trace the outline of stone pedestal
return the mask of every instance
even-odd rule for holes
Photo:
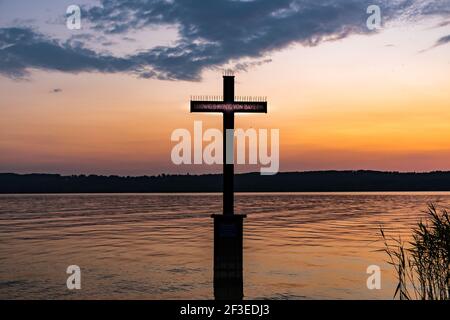
[[[246,215],[230,215],[214,214],[211,216],[214,220],[214,295],[216,300],[241,300],[243,297],[243,221]]]

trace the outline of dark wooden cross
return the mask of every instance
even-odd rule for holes
[[[233,161],[227,160],[227,150],[232,152],[234,139],[232,136],[230,142],[231,148],[227,148],[227,129],[234,129],[234,114],[238,112],[245,113],[267,113],[267,103],[265,98],[239,97],[235,99],[234,90],[234,75],[230,72],[225,72],[223,76],[223,97],[216,97],[194,96],[190,102],[190,112],[219,112],[223,114],[223,215],[234,215],[234,165]],[[228,155],[229,160],[230,155]]]

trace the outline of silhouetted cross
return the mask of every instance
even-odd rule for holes
[[[230,136],[229,146],[227,143],[227,129],[234,130],[234,113],[238,112],[247,113],[267,113],[267,103],[265,98],[237,97],[237,101],[235,101],[234,90],[234,76],[230,71],[223,74],[223,97],[214,97],[196,96],[191,98],[190,107],[190,112],[219,112],[223,113],[223,198],[223,215],[234,215],[234,163],[232,158],[230,162],[230,155],[233,151],[234,136]],[[227,162],[227,150],[229,151],[228,158]]]

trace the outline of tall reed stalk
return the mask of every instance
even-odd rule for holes
[[[388,263],[394,266],[397,275],[398,283],[394,294],[394,298],[398,297],[400,300],[411,299],[434,300],[450,300],[450,220],[448,212],[445,210],[438,211],[434,204],[430,203],[428,206],[426,222],[420,221],[412,231],[412,240],[408,242],[404,242],[400,237],[397,238],[387,237],[382,227],[380,228],[385,247],[384,251],[386,252],[389,258]]]

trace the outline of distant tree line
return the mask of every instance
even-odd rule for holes
[[[440,171],[424,173],[410,173],[367,171],[361,170],[359,171],[326,171],[292,172],[281,173],[271,176],[264,176],[257,173],[236,174],[235,179],[235,191],[240,192],[303,192],[348,191],[450,191],[450,171]],[[66,176],[55,174],[25,174],[4,173],[0,175],[0,193],[81,193],[166,192],[222,192],[222,174],[186,175],[175,175],[139,176],[135,177],[125,176],[77,175]]]

